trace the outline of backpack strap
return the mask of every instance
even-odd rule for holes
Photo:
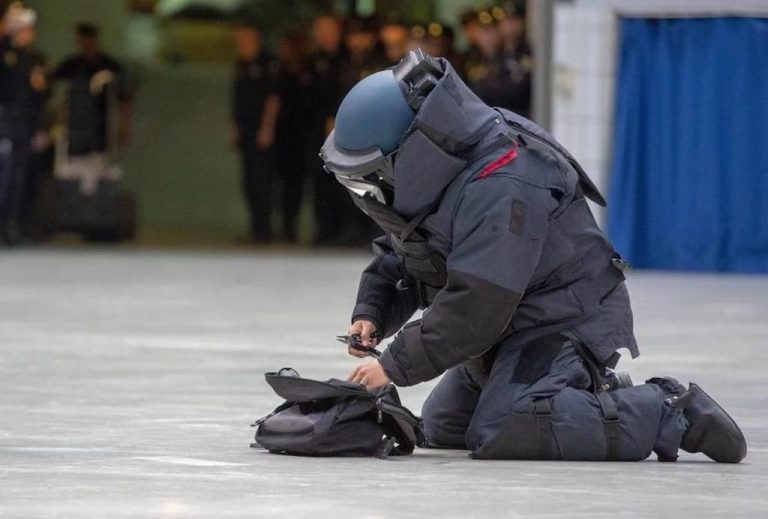
[[[395,450],[396,438],[392,436],[384,436],[382,439],[377,452],[375,456],[380,459],[387,459],[391,453]]]
[[[376,403],[377,408],[380,413],[390,416],[409,442],[416,446],[422,447],[426,447],[426,439],[423,433],[423,427],[422,420],[414,415],[407,409],[401,406],[384,401],[380,398]]]
[[[282,411],[296,404],[296,402],[291,401],[287,401],[282,404],[277,407],[277,408],[267,415],[261,418],[254,421],[255,422],[249,425],[252,427],[258,427],[264,422],[273,416]]]
[[[377,408],[383,413],[387,414],[400,421],[414,428],[422,428],[422,420],[414,415],[407,409],[401,406],[387,402],[381,399],[377,400]]]

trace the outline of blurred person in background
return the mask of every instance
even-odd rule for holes
[[[470,9],[463,12],[460,17],[463,34],[467,44],[467,47],[463,54],[462,58],[463,70],[456,70],[462,78],[466,81],[467,69],[469,63],[478,61],[480,57],[480,51],[478,45],[478,38],[479,24],[477,19],[478,11],[474,9]]]
[[[387,66],[392,66],[396,65],[409,49],[410,37],[408,28],[402,23],[398,17],[391,15],[387,19],[381,26],[379,30],[379,38]]]
[[[451,27],[438,21],[434,20],[427,24],[424,30],[423,38],[420,44],[421,48],[430,55],[435,56],[443,57],[449,61],[456,70],[463,70],[463,62],[462,57],[455,51],[455,33]]]
[[[286,243],[296,243],[298,239],[297,219],[304,199],[303,193],[308,171],[308,140],[310,136],[311,115],[315,109],[313,95],[314,78],[311,70],[306,38],[301,31],[290,31],[281,38],[278,51],[279,65],[276,94],[279,99],[280,109],[277,121],[275,146],[276,150],[278,176],[281,182],[282,194],[282,220],[283,238]]]
[[[409,30],[409,34],[408,51],[419,49],[425,49],[426,45],[427,33],[425,25],[420,23],[417,23],[410,26]]]
[[[449,25],[442,24],[442,32],[439,37],[441,47],[447,56],[454,57],[458,60],[460,57],[456,48],[456,34],[454,28]]]
[[[12,3],[6,11],[3,22],[4,40],[0,62],[0,239],[11,246],[25,240],[21,223],[28,191],[27,187],[31,180],[34,172],[36,153],[42,152],[50,144],[46,127],[45,106],[48,90],[47,75],[44,58],[33,49],[36,38],[36,12]]]
[[[340,21],[332,15],[321,15],[314,19],[312,26],[312,33],[314,48],[310,58],[311,72],[313,76],[312,92],[313,106],[312,117],[307,120],[308,143],[306,152],[309,175],[314,184],[315,245],[335,245],[339,232],[346,224],[344,215],[353,210],[351,201],[344,190],[328,175],[322,174],[322,162],[317,155],[317,151],[333,128],[335,113],[342,98],[341,83],[341,72],[345,57],[345,50],[342,44],[342,27]]]
[[[342,90],[345,94],[359,81],[380,69],[386,66],[385,58],[377,52],[377,33],[375,20],[371,17],[352,17],[347,21],[346,33],[344,41],[347,52],[346,59],[342,69]]]
[[[500,7],[495,7],[490,11],[481,11],[477,13],[475,35],[478,53],[467,57],[466,66],[466,78],[471,89],[488,105],[508,109],[526,117],[530,115],[530,96],[531,90],[530,61],[526,71],[521,63],[504,51],[500,22],[506,18],[506,11]]]
[[[10,10],[13,8],[20,8],[21,4],[12,4],[9,7],[4,0],[0,0],[0,57],[3,61],[0,65],[0,87],[4,88],[0,92],[0,224],[2,224],[6,201],[7,185],[9,179],[11,164],[11,152],[12,146],[5,116],[5,107],[2,103],[5,99],[3,93],[6,87],[5,82],[7,74],[5,60],[5,56],[12,48],[11,38],[7,29],[7,23],[10,17]],[[0,228],[0,245],[4,241],[2,235],[2,228]]]
[[[532,73],[533,58],[531,49],[526,36],[526,0],[505,1],[501,7],[502,11],[499,14],[498,28],[502,39],[502,46],[506,67],[513,78],[517,95],[516,105],[510,109],[526,117],[530,117],[531,105]]]
[[[76,26],[75,34],[76,54],[65,59],[58,67],[53,75],[53,81],[66,81],[68,88],[68,151],[70,155],[82,155],[90,153],[107,151],[109,145],[113,146],[119,143],[110,143],[110,117],[117,117],[118,140],[121,145],[128,141],[131,105],[121,67],[117,60],[102,51],[97,27],[88,23],[81,23]],[[113,99],[109,99],[110,88],[115,95]],[[110,105],[116,102],[116,106]]]
[[[0,0],[0,51],[5,51],[10,45],[10,38],[7,33],[6,26],[6,21],[10,7],[11,6],[7,6],[5,0]],[[19,5],[14,5],[15,8],[21,7],[20,3]]]
[[[261,31],[254,25],[241,24],[234,28],[234,38],[237,57],[235,63],[232,96],[232,122],[230,136],[232,144],[237,147],[241,156],[242,184],[250,220],[249,232],[245,240],[254,243],[269,243],[272,237],[271,228],[272,191],[274,172],[274,160],[273,149],[277,120],[280,109],[280,100],[276,94],[276,64],[262,47]]]
[[[341,22],[335,17],[331,15],[321,15],[314,19],[312,26],[313,50],[310,58],[310,62],[315,84],[315,102],[320,108],[319,112],[325,134],[329,133],[333,127],[335,113],[342,96],[340,78],[341,72],[346,56],[342,41],[343,36]]]

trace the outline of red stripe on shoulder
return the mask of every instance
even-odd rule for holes
[[[517,146],[515,146],[493,162],[489,164],[476,176],[474,180],[478,180],[486,178],[505,165],[511,162],[517,158],[518,154]]]

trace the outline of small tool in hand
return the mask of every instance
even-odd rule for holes
[[[361,351],[366,353],[370,356],[376,358],[380,357],[381,352],[372,347],[362,345],[359,335],[337,335],[337,340],[348,345],[350,347],[356,350]],[[377,338],[377,335],[373,334],[371,336],[372,339]]]

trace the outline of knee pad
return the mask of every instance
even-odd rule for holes
[[[500,424],[473,424],[471,435],[475,444],[471,456],[476,459],[529,459],[550,460],[559,458],[552,433],[551,422],[552,417],[551,398],[545,398],[533,402],[524,410],[511,413]],[[483,442],[483,436],[490,436],[490,440]]]
[[[429,405],[429,398],[422,408],[422,426],[424,435],[427,441],[427,446],[431,448],[443,448],[466,449],[466,444],[465,440],[466,432],[466,427],[451,419],[451,414],[435,405]]]

